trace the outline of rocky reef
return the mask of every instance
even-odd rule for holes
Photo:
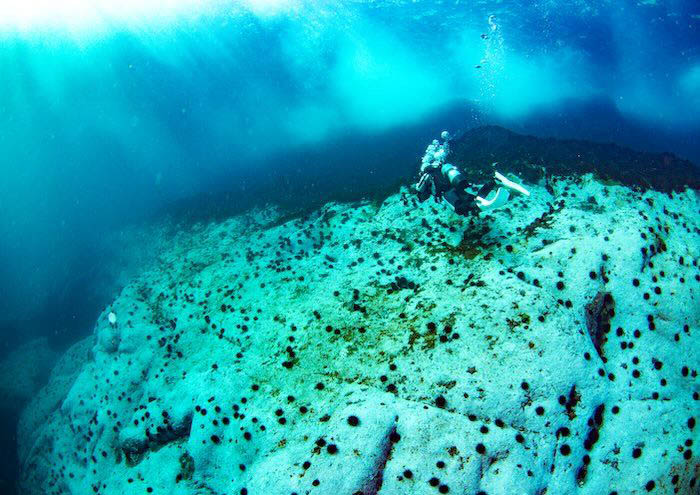
[[[533,182],[548,176],[578,176],[591,172],[602,181],[623,184],[638,190],[653,189],[666,192],[683,190],[686,186],[696,189],[700,188],[700,173],[695,165],[670,153],[655,153],[635,151],[612,143],[597,143],[580,140],[565,140],[522,135],[498,126],[482,126],[464,132],[451,145],[452,153],[450,160],[465,170],[471,171],[477,179],[491,175],[491,163],[496,162],[525,179]]]
[[[133,280],[97,321],[93,336],[77,345],[58,363],[44,392],[24,411],[18,433],[23,493],[32,494],[397,494],[696,494],[700,467],[698,453],[699,369],[700,207],[696,190],[644,179],[649,187],[628,183],[625,175],[610,177],[566,169],[563,160],[539,163],[523,158],[522,164],[548,170],[540,176],[523,174],[533,194],[491,214],[465,220],[432,201],[419,204],[406,188],[379,202],[331,203],[296,218],[273,207],[253,210],[224,221],[197,224],[167,241],[156,266]]]

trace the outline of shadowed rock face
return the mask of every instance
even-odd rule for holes
[[[242,212],[251,207],[273,201],[287,208],[299,210],[317,208],[329,201],[353,201],[371,197],[380,202],[395,192],[399,184],[410,185],[417,180],[423,151],[432,138],[437,136],[443,125],[448,130],[465,128],[468,122],[462,117],[442,115],[429,125],[376,135],[341,139],[321,147],[304,147],[272,158],[260,165],[248,170],[231,182],[229,190],[205,193],[169,204],[165,213],[174,217],[195,220],[223,219]],[[514,172],[527,181],[534,182],[546,175],[578,175],[595,171],[601,178],[629,185],[666,191],[683,189],[684,184],[700,189],[700,173],[693,163],[668,154],[639,152],[612,144],[603,144],[580,140],[563,140],[522,135],[498,126],[483,126],[463,131],[452,143],[448,161],[459,166],[475,181],[480,181],[493,174],[491,164],[496,161],[504,163],[502,173]],[[275,170],[275,174],[260,174],[260,170]]]
[[[527,181],[533,182],[544,176],[567,176],[593,173],[602,180],[618,182],[628,186],[667,192],[681,190],[686,186],[696,189],[700,188],[700,171],[691,162],[681,159],[670,153],[657,153],[639,152],[610,143],[596,143],[579,140],[563,140],[522,135],[497,126],[483,126],[465,132],[452,142],[449,160],[477,179],[483,179],[492,174],[491,163],[500,162],[502,171],[515,173]]]
[[[38,338],[30,341],[20,346],[5,357],[0,363],[0,411],[19,411],[37,392],[44,384],[53,365],[58,358],[58,354],[50,348],[46,338]]]
[[[593,344],[597,352],[601,359],[605,359],[604,349],[603,346],[607,339],[604,335],[610,332],[610,320],[614,315],[614,300],[610,294],[600,291],[585,308],[586,312],[586,325]]]
[[[0,465],[0,493],[6,494],[13,493],[13,480],[16,476],[17,466],[17,458],[12,448],[16,443],[15,438],[18,418],[23,407],[29,403],[45,384],[50,371],[58,358],[58,354],[50,348],[47,338],[31,339],[0,358],[0,440],[6,447],[3,456],[3,461]]]

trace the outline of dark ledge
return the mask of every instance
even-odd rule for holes
[[[610,143],[600,143],[578,140],[563,140],[551,138],[541,138],[518,134],[498,126],[483,126],[466,131],[452,141],[449,161],[461,168],[475,181],[482,180],[493,172],[492,163],[497,162],[501,164],[498,168],[502,173],[515,173],[528,182],[535,182],[544,176],[572,176],[593,173],[602,180],[616,182],[643,190],[653,189],[665,192],[681,191],[687,186],[694,189],[700,189],[700,170],[691,162],[681,159],[670,153],[659,153],[639,152]]]

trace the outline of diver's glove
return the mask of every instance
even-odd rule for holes
[[[418,183],[415,186],[419,202],[422,202],[429,198],[431,195],[435,193],[435,187],[433,178],[430,173],[423,173],[419,179]]]

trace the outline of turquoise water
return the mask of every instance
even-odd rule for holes
[[[199,7],[175,2],[165,13],[146,7],[103,7],[104,13],[75,1],[63,12],[40,13],[8,5],[2,33],[0,107],[0,154],[3,166],[2,248],[16,261],[2,268],[22,299],[38,294],[43,304],[49,299],[43,288],[66,277],[59,266],[81,254],[71,243],[78,239],[90,242],[128,217],[140,217],[176,199],[226,188],[261,161],[296,147],[320,148],[331,140],[350,135],[377,135],[404,126],[418,125],[447,108],[464,111],[464,126],[500,122],[518,129],[620,142],[700,159],[695,138],[700,89],[697,7],[691,2],[498,2],[339,2],[335,3],[279,1],[232,5],[211,2]],[[282,159],[265,170],[286,166]]]
[[[284,208],[314,208],[327,202],[383,197],[414,181],[426,146],[445,128],[456,134],[491,123],[536,136],[611,142],[641,151],[672,153],[695,164],[700,163],[700,7],[692,1],[352,1],[327,2],[295,0],[128,2],[71,2],[24,4],[0,2],[0,289],[0,348],[6,356],[31,339],[46,337],[56,353],[93,331],[96,318],[130,280],[153,261],[152,238],[133,230],[165,218],[186,223],[220,221],[258,205],[277,204]],[[18,410],[9,409],[3,442],[11,447]],[[14,459],[1,476],[12,486],[17,468]]]

